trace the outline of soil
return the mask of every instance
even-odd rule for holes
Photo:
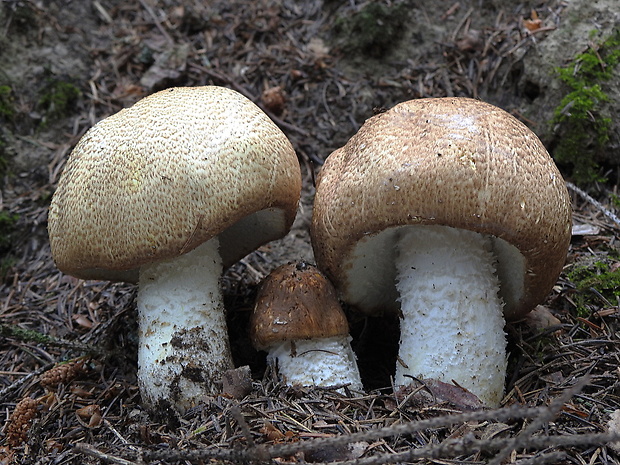
[[[0,400],[4,425],[0,439],[0,463],[134,463],[277,462],[418,463],[620,463],[619,447],[608,442],[609,421],[620,408],[620,345],[618,263],[615,171],[619,162],[612,157],[598,161],[610,180],[580,189],[569,182],[573,202],[575,231],[565,271],[548,298],[528,320],[507,324],[510,354],[506,394],[500,409],[472,411],[470,399],[448,387],[443,395],[428,396],[425,389],[393,392],[390,386],[398,340],[397,318],[362,318],[346,308],[367,394],[283,386],[261,352],[253,350],[246,331],[259,282],[278,265],[294,260],[314,261],[309,235],[315,177],[328,154],[345,144],[367,118],[399,102],[414,98],[456,96],[480,98],[503,108],[524,121],[552,148],[555,140],[548,124],[564,90],[551,71],[587,47],[592,28],[604,35],[620,25],[620,8],[615,0],[575,1],[446,1],[425,2],[243,1],[4,0],[0,5],[0,170],[2,174],[0,237],[2,281],[0,288]],[[67,157],[81,136],[95,123],[155,91],[172,86],[217,85],[233,88],[257,103],[289,137],[298,154],[304,181],[299,213],[291,231],[284,239],[267,244],[229,269],[222,278],[232,350],[237,366],[251,366],[252,391],[243,398],[216,396],[180,417],[169,411],[148,412],[141,404],[136,379],[136,341],[135,287],[128,284],[77,280],[56,270],[47,241],[47,207]],[[614,102],[618,92],[617,75],[606,89]],[[581,269],[590,270],[596,279],[585,286]],[[612,143],[617,144],[619,132],[614,121]],[[571,166],[560,166],[569,181]]]

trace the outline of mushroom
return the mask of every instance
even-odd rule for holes
[[[138,378],[143,400],[152,407],[171,405],[180,412],[199,403],[203,396],[216,393],[221,374],[233,365],[230,351],[219,279],[223,270],[259,246],[286,234],[295,216],[301,187],[300,166],[290,142],[272,121],[253,103],[235,91],[215,86],[172,88],[158,92],[99,122],[83,136],[68,159],[51,202],[48,225],[52,255],[60,271],[82,279],[100,279],[138,283],[137,303],[139,327]]]
[[[304,262],[281,265],[264,280],[258,295],[250,323],[250,334],[254,347],[268,352],[268,362],[277,364],[280,377],[287,385],[317,386],[324,387],[344,385],[359,391],[363,389],[355,355],[351,349],[348,323],[333,286],[317,268]]]
[[[467,98],[431,98],[404,102],[368,120],[354,137],[328,157],[318,176],[311,231],[317,265],[332,281],[345,301],[368,315],[385,311],[400,312],[400,343],[395,385],[407,385],[411,377],[432,378],[466,387],[488,406],[498,405],[502,397],[506,368],[506,343],[503,317],[513,320],[525,314],[548,295],[563,268],[571,235],[571,204],[563,178],[539,139],[525,125],[495,106]]]

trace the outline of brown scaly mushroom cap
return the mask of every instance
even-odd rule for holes
[[[333,286],[317,268],[304,262],[281,265],[264,280],[258,295],[250,323],[250,336],[255,347],[260,350],[264,350],[276,343],[285,341],[314,339],[348,335],[349,327]]]
[[[253,103],[235,91],[214,86],[167,89],[156,93],[101,121],[87,132],[72,152],[52,200],[49,215],[49,234],[53,257],[59,269],[76,277],[137,282],[139,266],[186,253],[218,234],[224,266],[230,265],[262,244],[282,236],[287,232],[295,216],[301,185],[300,168],[294,151],[289,141],[273,122]]]
[[[255,348],[268,351],[267,358],[269,362],[278,366],[278,375],[283,382],[289,385],[318,386],[325,387],[345,385],[360,392],[363,388],[355,356],[351,347],[347,321],[332,284],[313,266],[302,262],[280,266],[266,278],[259,292],[250,324],[250,335]]]
[[[342,299],[368,313],[398,309],[392,243],[399,228],[406,225],[444,225],[478,232],[492,237],[506,319],[518,318],[544,299],[556,282],[564,264],[571,235],[571,203],[562,176],[540,141],[527,127],[503,110],[477,100],[462,98],[410,100],[369,119],[350,141],[328,157],[318,177],[311,233],[317,264],[342,292]]]

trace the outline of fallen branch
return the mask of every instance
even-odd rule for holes
[[[19,379],[11,384],[0,391],[0,402],[5,402],[5,400],[11,392],[13,392],[33,378],[34,378],[53,367],[56,364],[52,363],[48,363],[35,371],[28,374]]]
[[[523,407],[517,405],[496,409],[453,414],[344,435],[276,445],[256,445],[227,449],[218,448],[194,450],[143,451],[132,451],[139,463],[146,463],[159,461],[170,462],[190,461],[195,463],[211,460],[219,460],[236,463],[243,462],[266,462],[275,458],[287,458],[300,453],[342,446],[357,442],[378,440],[389,436],[408,435],[428,429],[444,428],[457,424],[483,421],[504,422],[510,420],[530,418],[534,420],[519,436],[508,438],[476,439],[471,433],[459,438],[448,439],[439,444],[429,444],[425,446],[396,453],[385,453],[347,461],[331,462],[331,465],[379,465],[392,462],[409,461],[424,458],[436,458],[482,452],[497,453],[494,462],[501,462],[504,457],[514,449],[528,449],[595,444],[600,445],[620,439],[620,433],[600,433],[548,436],[534,436],[546,424],[558,415],[564,405],[589,382],[589,378],[585,377],[568,389],[548,406],[540,407]],[[85,445],[75,450],[91,455],[96,454],[95,449]],[[545,459],[539,455],[537,463],[549,462],[558,455],[545,454]],[[109,461],[126,464],[133,462],[113,456]],[[243,423],[240,410],[231,413],[238,422]],[[245,431],[246,440],[249,432]]]
[[[572,191],[576,193],[585,200],[601,211],[604,215],[614,223],[617,228],[620,228],[620,218],[614,213],[584,191],[575,185],[569,182],[566,182],[567,188]]]
[[[128,460],[100,451],[91,445],[84,443],[76,443],[73,449],[76,453],[93,457],[97,458],[106,462],[118,464],[123,465],[137,465],[142,462],[136,462]]]
[[[83,343],[56,338],[33,330],[24,329],[12,325],[0,324],[0,337],[11,338],[24,342],[32,342],[48,346],[58,347],[71,349],[91,354],[101,354],[105,352],[100,348]]]

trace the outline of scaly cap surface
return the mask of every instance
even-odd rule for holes
[[[302,262],[282,265],[274,270],[264,281],[258,294],[250,323],[250,335],[255,348],[265,349],[274,344],[285,341],[315,339],[347,335],[349,329],[347,320],[338,300],[334,287],[316,267]]]
[[[422,224],[438,224],[475,231],[493,236],[506,318],[515,318],[528,311],[545,298],[555,283],[563,266],[571,235],[571,202],[561,174],[536,135],[518,120],[499,108],[476,100],[464,98],[439,98],[407,101],[369,119],[347,144],[328,157],[318,176],[311,233],[317,264],[332,280],[344,300],[369,313],[399,309],[394,283],[393,248],[400,226]]]
[[[300,168],[293,147],[276,125],[252,102],[237,92],[222,87],[206,86],[167,89],[156,93],[101,121],[89,130],[78,143],[68,160],[51,203],[49,214],[49,234],[53,257],[59,269],[80,278],[137,281],[137,269],[143,264],[184,254],[219,233],[224,265],[229,265],[262,244],[286,234],[295,216],[301,185]]]

